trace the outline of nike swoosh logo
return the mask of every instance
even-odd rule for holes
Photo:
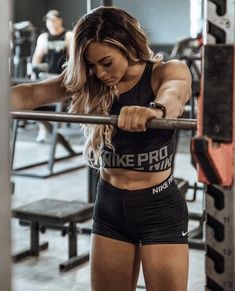
[[[182,236],[185,236],[189,233],[187,232],[182,231]]]

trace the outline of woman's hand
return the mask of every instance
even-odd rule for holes
[[[125,106],[121,109],[120,114],[118,120],[118,127],[122,129],[122,130],[131,131],[137,132],[146,131],[146,124],[149,119],[156,118],[161,118],[162,116],[162,112],[161,110],[138,106]]]

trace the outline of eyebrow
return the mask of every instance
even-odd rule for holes
[[[100,63],[105,60],[111,57],[112,56],[107,56],[103,58],[102,57],[99,61],[98,59],[98,63]],[[92,64],[92,62],[90,62],[87,58],[87,62],[90,64]]]

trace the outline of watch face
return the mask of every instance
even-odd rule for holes
[[[156,108],[156,103],[154,102],[150,102],[150,107],[155,108]]]
[[[166,110],[165,106],[159,103],[155,102],[150,102],[149,107],[152,108],[158,109],[162,111],[163,115],[162,117],[164,118],[166,115]]]

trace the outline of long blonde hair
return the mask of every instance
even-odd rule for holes
[[[101,115],[108,115],[111,107],[115,98],[118,98],[118,93],[115,86],[111,87],[105,85],[94,73],[89,67],[85,58],[85,52],[88,45],[92,42],[100,42],[105,43],[119,50],[127,59],[130,63],[134,63],[150,61],[154,62],[163,60],[159,55],[154,57],[153,53],[149,47],[146,36],[140,26],[139,22],[132,16],[122,9],[114,7],[101,7],[92,10],[89,14],[83,16],[74,27],[72,43],[70,47],[70,56],[65,70],[64,81],[64,87],[73,94],[70,112]],[[97,167],[103,145],[105,144],[112,149],[112,135],[115,129],[110,125],[88,125],[83,125],[86,138],[84,150],[84,156],[92,167]]]

